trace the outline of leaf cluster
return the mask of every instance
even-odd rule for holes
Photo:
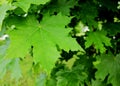
[[[1,65],[0,72],[0,77],[2,80],[0,80],[0,84],[6,85],[13,84],[11,85],[26,86],[58,86],[119,86],[120,78],[119,80],[120,75],[119,70],[120,72],[120,45],[119,47],[120,41],[120,16],[119,1],[117,0],[83,0],[39,0],[0,0],[0,67]],[[9,77],[9,81],[3,82]],[[5,37],[6,33],[9,37]],[[28,82],[33,82],[33,84]],[[24,82],[27,81],[27,83]]]

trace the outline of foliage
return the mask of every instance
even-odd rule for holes
[[[55,0],[0,0],[0,67],[1,65],[0,72],[0,84],[3,86],[119,86],[120,78],[119,80],[120,75],[119,71],[120,71],[120,37],[119,38],[120,32],[120,14],[119,16],[120,10],[119,8],[120,4],[119,0],[105,0],[107,1],[99,0]]]

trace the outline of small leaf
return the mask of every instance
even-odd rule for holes
[[[104,31],[95,31],[97,32],[92,32],[88,33],[88,36],[86,38],[85,47],[87,48],[91,46],[92,45],[94,45],[96,50],[98,51],[99,49],[101,53],[105,52],[106,48],[105,50],[104,44],[106,46],[111,46],[110,40],[111,39],[106,36],[106,32]]]

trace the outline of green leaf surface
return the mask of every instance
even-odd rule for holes
[[[18,81],[22,76],[21,69],[19,63],[19,59],[17,58],[13,59],[4,59],[1,61],[0,62],[0,67],[1,65],[0,72],[0,79],[1,79],[6,75],[4,74],[8,74],[8,76],[10,72],[11,76],[11,80],[12,79],[16,81]]]
[[[6,42],[1,45],[0,46],[0,60],[1,62],[4,58],[4,56],[9,45],[9,40],[3,41]],[[0,43],[1,43],[1,42],[0,41]]]
[[[57,78],[58,82],[57,80],[57,86],[67,86],[68,82],[66,78],[60,77]]]
[[[10,6],[9,5],[7,2],[3,2],[5,3],[0,4],[0,32],[1,30],[3,21],[6,15],[6,13]]]
[[[96,78],[99,79],[104,80],[107,75],[109,74],[108,79],[108,83],[112,83],[113,85],[114,86],[119,86],[120,84],[120,77],[119,79],[120,75],[120,54],[119,54],[116,56],[114,56],[110,54],[106,55],[108,54],[104,54],[98,57],[98,61],[100,61],[100,62],[97,66],[96,64],[97,71],[95,75]]]
[[[11,59],[5,59],[7,60],[3,59],[5,60],[0,61],[0,68],[1,66],[0,71],[0,78],[1,80],[6,73],[8,67],[11,61]]]
[[[10,36],[11,42],[9,47],[8,52],[7,52],[5,57],[24,57],[28,51],[28,50],[32,44],[33,47],[34,59],[35,62],[40,62],[40,63],[44,69],[45,67],[47,70],[51,70],[52,67],[53,69],[54,64],[56,61],[59,56],[60,58],[60,54],[57,50],[56,46],[59,46],[60,49],[63,49],[67,51],[72,50],[79,50],[83,51],[83,49],[77,43],[75,39],[71,38],[68,34],[70,30],[70,29],[64,27],[69,23],[70,20],[71,19],[65,16],[62,16],[60,13],[59,15],[50,17],[51,16],[44,17],[40,24],[39,23],[34,16],[30,15],[26,18],[16,17],[7,19],[8,25],[8,26],[15,25],[15,29],[8,31],[8,33]]]
[[[46,81],[46,77],[47,78],[46,74],[42,73],[41,73],[37,79],[36,82],[36,86],[47,86],[45,85]]]
[[[66,72],[60,72],[62,73],[59,72],[61,76],[58,76],[57,78],[58,82],[57,80],[57,86],[79,86],[79,78],[77,74],[73,72],[69,71],[64,71]],[[58,73],[58,75],[59,75],[59,74]]]
[[[18,0],[18,1],[14,3],[14,5],[23,9],[23,11],[27,12],[30,7],[31,4],[35,4],[38,5],[47,3],[47,2],[51,0]]]
[[[49,78],[51,79],[47,80],[46,86],[56,86],[56,79]]]
[[[69,15],[70,11],[70,8],[73,8],[77,2],[75,1],[77,0],[66,0],[60,1],[62,0],[58,0],[58,2],[57,6],[59,6],[58,9],[59,11],[66,15]]]
[[[86,38],[85,47],[87,48],[91,46],[92,45],[94,45],[96,50],[98,51],[99,49],[101,53],[105,52],[106,48],[105,50],[104,44],[106,46],[111,46],[110,40],[111,39],[106,36],[107,33],[104,31],[95,31],[97,32],[92,32],[88,33],[88,36]]]
[[[54,13],[55,12],[60,12],[65,15],[69,15],[70,11],[70,8],[73,8],[76,3],[77,3],[76,0],[61,0],[63,1],[59,0],[55,2],[53,3],[55,4],[50,4],[50,6],[48,6],[48,10],[51,10],[49,11]]]
[[[74,67],[70,70],[66,69],[67,70],[61,70],[56,73],[57,79],[57,86],[79,86],[79,84],[82,86],[84,82],[84,81],[87,77],[86,73],[84,71],[83,73],[84,66],[82,65],[78,65]]]
[[[107,86],[107,85],[99,80],[92,80],[92,86]]]
[[[32,66],[34,69],[33,64],[33,60],[32,56],[28,55],[23,58],[21,58],[22,60],[20,62],[21,69],[22,71],[22,75],[25,76],[32,74],[31,73]],[[24,67],[24,65],[25,65],[25,66]],[[39,68],[38,69],[39,71]]]
[[[86,22],[91,30],[94,26],[94,28],[98,28],[98,23],[99,22],[95,21],[95,17],[96,18],[98,14],[98,10],[95,5],[96,4],[89,2],[85,2],[87,3],[81,3],[80,5],[80,9],[79,13],[77,17],[80,17],[81,21],[85,24],[86,24]]]
[[[21,70],[19,62],[20,61],[19,58],[15,58],[17,59],[13,59],[10,65],[11,67],[11,77],[12,79],[16,79],[17,82],[22,76]]]

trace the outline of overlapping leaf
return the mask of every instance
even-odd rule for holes
[[[99,80],[92,80],[92,86],[107,86],[107,85]]]
[[[76,3],[77,3],[76,0],[63,0],[61,3],[61,0],[58,0],[58,5],[57,3],[58,9],[59,11],[66,15],[69,15],[70,11],[70,8],[73,8]]]
[[[116,56],[114,56],[110,54],[106,55],[101,55],[99,58],[98,56],[99,60],[98,60],[100,63],[96,65],[96,67],[98,71],[96,73],[96,77],[97,79],[101,79],[104,80],[107,75],[109,75],[108,78],[108,83],[112,83],[113,85],[114,86],[119,86],[120,80],[119,76],[120,78],[120,54],[119,54]]]
[[[55,5],[57,6],[59,6],[55,8],[57,12],[58,11],[59,11],[66,15],[69,15],[70,11],[70,8],[75,7],[73,6],[77,3],[76,2],[75,0],[71,0],[67,1],[69,0],[63,0],[61,3],[61,0],[58,0],[57,4]]]
[[[96,16],[97,18],[98,12],[98,11],[96,7],[95,8],[95,4],[88,2],[84,3],[81,3],[80,8],[82,10],[78,11],[80,12],[78,16],[77,17],[79,16],[82,22],[85,24],[87,23],[90,28],[91,29],[93,28],[91,27],[98,28],[98,23],[99,22],[95,21]]]
[[[19,63],[19,58],[14,58],[16,59],[4,59],[1,61],[0,62],[1,69],[0,70],[0,78],[3,78],[5,74],[9,71],[9,72],[11,75],[11,79],[16,79],[17,82],[22,76],[21,69]]]
[[[57,86],[78,86],[80,85],[78,84],[83,85],[83,83],[86,78],[87,77],[85,72],[82,72],[83,68],[84,68],[83,65],[78,65],[71,70],[62,70],[58,72],[57,72],[56,76],[57,74]]]
[[[106,49],[105,49],[104,45],[109,46],[111,46],[110,40],[111,39],[106,36],[106,32],[104,31],[97,31],[95,32],[90,32],[86,38],[85,47],[87,48],[91,46],[92,45],[94,45],[96,50],[98,51],[99,49],[101,53],[105,52]]]
[[[103,25],[103,29],[105,29],[108,33],[109,35],[114,36],[118,33],[120,33],[120,26],[119,28],[120,24],[119,22],[114,22],[116,23],[107,23]]]
[[[8,67],[11,61],[11,59],[6,59],[8,60],[3,59],[5,60],[0,61],[0,67],[1,65],[0,72],[0,79],[2,79],[4,75],[5,75]]]
[[[36,4],[37,5],[44,4],[49,1],[51,0],[19,0],[13,4],[21,8],[26,12],[27,12],[30,7],[31,4]]]
[[[61,0],[63,1],[59,0],[55,1],[53,0],[52,3],[47,6],[47,10],[45,10],[45,12],[48,11],[46,12],[50,11],[51,14],[54,14],[54,12],[60,12],[65,15],[69,15],[70,11],[70,8],[73,8],[77,3],[77,1],[75,0]]]
[[[46,76],[47,78],[46,74],[42,73],[41,73],[39,77],[37,78],[36,82],[36,86],[47,86],[45,85],[46,81]]]
[[[16,81],[20,79],[22,76],[21,70],[19,62],[19,58],[16,58],[15,60],[14,58],[9,66],[11,66],[11,77],[12,79],[16,79]]]
[[[0,6],[0,29],[1,31],[3,21],[6,15],[6,13],[10,6],[9,5],[7,2],[8,1],[5,1],[1,3]]]
[[[7,53],[6,52],[6,57],[24,57],[31,45],[33,46],[33,50],[34,58],[35,62],[40,62],[40,63],[44,69],[50,70],[53,67],[55,62],[60,55],[58,51],[57,50],[56,46],[59,46],[60,49],[63,49],[67,51],[72,50],[79,50],[83,51],[81,47],[79,46],[75,40],[76,39],[71,38],[68,34],[70,30],[70,29],[67,28],[66,30],[65,25],[69,23],[70,20],[71,19],[65,16],[60,15],[62,14],[58,14],[57,16],[53,16],[51,17],[47,15],[47,16],[43,18],[43,19],[40,23],[40,25],[34,16],[30,15],[26,18],[25,19],[20,17],[14,17],[7,19],[9,26],[14,24],[16,28],[12,30],[11,29],[8,33],[10,36],[11,41],[10,46]]]

